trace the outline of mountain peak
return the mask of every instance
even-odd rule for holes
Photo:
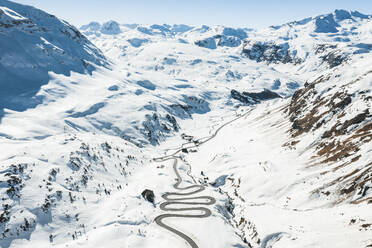
[[[352,11],[341,9],[335,9],[333,12],[326,14],[319,15],[314,17],[310,17],[297,21],[290,22],[283,25],[275,26],[270,27],[274,29],[279,29],[284,26],[296,26],[313,25],[315,29],[313,29],[315,33],[337,33],[341,23],[346,20],[349,20],[353,22],[357,22],[372,18],[372,15],[363,14],[357,11]]]
[[[102,27],[101,28],[101,33],[105,34],[114,35],[121,33],[121,31],[119,23],[115,21],[111,20],[110,21],[103,23]]]
[[[95,34],[99,35],[99,33],[110,35],[115,35],[121,33],[123,27],[123,31],[127,29],[132,30],[136,30],[144,34],[151,35],[171,35],[179,33],[184,33],[193,29],[195,27],[182,24],[175,24],[171,25],[167,24],[154,24],[150,25],[138,24],[120,24],[117,22],[112,20],[102,24],[98,22],[94,22],[94,21],[80,27],[80,28],[86,35]]]
[[[372,17],[371,15],[366,15],[361,13],[357,11],[350,11],[342,9],[336,9],[332,14],[337,21],[342,21],[348,19],[358,18],[363,19],[367,19]]]
[[[354,22],[356,22],[365,19],[371,18],[372,16],[366,15],[361,13],[357,11],[349,11],[342,9],[337,9],[332,13],[318,16],[314,18],[315,20],[315,30],[313,30],[317,33],[337,33],[338,31],[337,27],[340,27],[340,22],[344,21],[345,20],[350,20]]]
[[[81,26],[80,29],[84,31],[90,30],[91,31],[99,31],[101,27],[101,24],[98,22],[93,21],[88,24]]]

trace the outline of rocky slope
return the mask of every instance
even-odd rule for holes
[[[284,64],[289,63],[294,64],[296,69],[301,73],[312,71],[316,72],[341,65],[354,55],[371,53],[372,47],[370,43],[372,16],[362,14],[356,11],[336,10],[332,13],[292,22],[279,26],[272,26],[266,29],[258,31],[249,36],[243,45],[242,54],[258,62],[263,62],[271,64]]]
[[[288,144],[295,146],[299,143],[310,149],[314,150],[313,161],[308,167],[322,167],[321,176],[327,178],[327,182],[312,193],[323,195],[327,198],[335,195],[335,203],[340,203],[344,201],[355,204],[366,201],[371,203],[371,156],[372,125],[371,104],[372,96],[371,92],[372,72],[368,59],[359,59],[348,64],[322,74],[317,78],[306,83],[304,88],[296,91],[289,106],[286,110],[292,123],[291,131],[292,139]],[[302,139],[309,134],[313,136],[306,141]]]

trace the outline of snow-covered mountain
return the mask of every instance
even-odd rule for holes
[[[187,242],[155,224],[155,217],[165,213],[160,206],[163,193],[173,191],[174,175],[171,153],[177,151],[178,169],[185,187],[196,183],[205,186],[203,193],[216,200],[207,219],[171,219],[164,221],[186,234],[201,247],[330,247],[371,247],[372,215],[370,210],[372,193],[372,121],[371,108],[372,16],[343,10],[261,30],[212,26],[118,24],[115,20],[104,23],[92,22],[77,29],[66,22],[37,9],[4,0],[0,0],[0,151],[0,193],[2,201],[0,212],[0,247],[155,247],[187,247]],[[155,200],[151,204],[140,195],[146,189],[153,191]],[[155,159],[164,155],[168,160]]]
[[[1,89],[0,96],[0,112],[5,108],[16,110],[24,110],[30,107],[33,107],[42,101],[34,95],[39,91],[41,86],[47,84],[50,79],[48,73],[52,72],[69,76],[71,71],[82,73],[90,73],[98,66],[104,66],[108,64],[103,54],[84,36],[77,29],[66,22],[35,8],[21,5],[4,0],[0,0],[0,43],[1,47],[0,74],[1,80],[0,85]]]
[[[371,16],[365,15],[355,11],[337,10],[329,15],[322,15],[278,26],[273,26],[258,32],[246,42],[243,49],[243,53],[250,58],[259,62],[264,61],[268,63],[294,63],[301,74],[320,67],[324,68],[331,68],[339,65],[348,59],[351,55],[356,54],[370,53],[372,48],[370,44]]]

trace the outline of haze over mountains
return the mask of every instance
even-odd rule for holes
[[[170,154],[180,146],[179,170],[185,187],[197,183],[205,186],[204,194],[215,197],[217,203],[209,207],[212,216],[201,219],[168,219],[168,223],[189,236],[201,247],[330,247],[372,247],[372,115],[371,111],[372,61],[372,16],[354,11],[342,10],[260,30],[214,26],[120,24],[114,21],[104,23],[92,22],[79,28],[33,7],[0,0],[0,151],[0,193],[2,201],[0,208],[0,247],[188,247],[184,240],[159,226],[153,220],[164,211],[159,208],[164,192],[173,191],[174,173],[171,161],[157,162],[153,158]],[[140,195],[145,189],[153,190],[155,198],[153,205]],[[190,167],[195,183],[187,176]]]

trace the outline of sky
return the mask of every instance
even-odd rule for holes
[[[178,24],[199,25],[203,24],[208,25],[222,25],[236,27],[242,27],[261,28],[273,25],[277,25],[304,18],[321,14],[329,13],[336,9],[357,10],[365,14],[372,14],[372,0],[61,0],[13,0],[16,2],[34,6],[59,17],[77,26],[83,25],[93,21],[104,22],[110,20],[114,20],[120,23],[159,24]]]

